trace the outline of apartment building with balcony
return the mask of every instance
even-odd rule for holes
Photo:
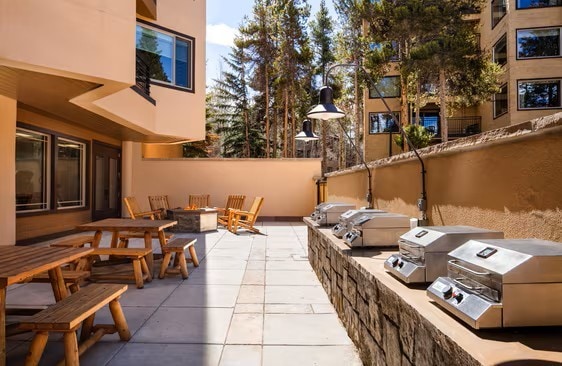
[[[0,182],[0,245],[7,245],[74,229],[77,224],[121,214],[121,193],[131,179],[133,142],[168,143],[205,139],[205,29],[206,1],[180,0],[130,0],[108,1],[74,0],[0,0],[0,163],[3,167]]]
[[[503,70],[501,91],[492,97],[491,101],[478,106],[458,110],[448,119],[449,139],[453,139],[524,122],[539,117],[556,113],[562,109],[560,90],[562,79],[562,0],[491,0],[486,2],[480,14],[469,16],[470,20],[479,22],[480,47],[492,54],[493,60],[502,66]],[[364,128],[365,156],[366,160],[374,160],[398,153],[399,149],[392,141],[392,132],[397,133],[398,129],[392,126],[385,105],[375,92],[369,91],[364,94],[365,105]],[[379,88],[391,110],[398,116],[401,109],[400,98],[401,93],[398,67],[391,67],[389,72],[379,82]],[[420,111],[420,123],[435,133],[438,141],[441,123],[439,115],[439,108],[436,97],[434,102],[427,103]],[[430,96],[435,85],[424,85],[426,94]]]

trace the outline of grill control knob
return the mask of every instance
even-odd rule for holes
[[[402,268],[404,266],[404,262],[403,261],[399,261],[398,266],[400,268]]]
[[[452,297],[453,293],[453,288],[450,286],[448,286],[442,291],[444,299],[448,299]]]
[[[393,258],[392,262],[391,263],[392,267],[396,267],[398,265],[399,261],[399,259],[397,258]]]
[[[463,300],[464,296],[462,293],[458,293],[458,295],[457,293],[455,297],[454,297],[457,302],[458,303],[459,303]]]

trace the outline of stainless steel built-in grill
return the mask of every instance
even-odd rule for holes
[[[340,202],[325,202],[318,204],[315,208],[315,210],[311,213],[310,218],[315,221],[316,221],[318,217],[320,214],[321,209],[326,206],[332,204],[340,204]]]
[[[339,222],[332,228],[332,232],[337,238],[342,238],[347,231],[351,230],[351,226],[352,220],[364,214],[373,213],[384,213],[387,211],[372,209],[361,209],[357,210],[349,210],[345,212],[339,217]]]
[[[449,252],[471,239],[503,239],[503,232],[489,230],[468,226],[432,226],[430,227],[417,227],[402,235],[398,243],[400,253],[390,256],[385,262],[384,266],[391,273],[406,283],[416,283],[433,282],[438,276],[447,276],[447,256]]]
[[[404,215],[392,213],[367,213],[356,218],[351,221],[351,229],[343,237],[346,244],[352,247],[383,246],[396,246],[399,237],[410,229],[410,218]]]
[[[319,214],[315,217],[316,222],[320,225],[333,225],[337,223],[341,214],[349,210],[356,209],[355,205],[347,203],[331,203],[321,207],[319,210]]]
[[[474,328],[495,328],[504,327],[562,325],[562,248],[562,243],[533,239],[487,239],[485,240],[471,240],[449,253],[448,268],[448,277],[440,277],[432,283],[426,293],[441,306]]]

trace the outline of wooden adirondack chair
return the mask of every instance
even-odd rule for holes
[[[204,207],[209,207],[210,195],[208,194],[202,194],[200,195],[189,195],[189,207],[195,207],[199,208]]]
[[[126,206],[128,212],[132,219],[149,218],[153,220],[156,218],[160,218],[159,214],[161,210],[141,211],[135,196],[124,197],[123,199]]]
[[[158,196],[148,196],[149,203],[152,211],[159,211],[159,218],[162,219],[166,219],[167,217],[167,211],[170,207],[169,205],[168,196],[166,195],[162,195]]]
[[[258,229],[254,227],[256,221],[262,206],[264,198],[262,197],[256,197],[249,211],[237,210],[231,210],[229,213],[228,224],[227,226],[228,230],[237,235],[237,230],[239,227],[251,231],[255,233],[262,234]]]
[[[229,195],[226,204],[224,208],[214,208],[219,211],[217,220],[219,224],[224,226],[228,226],[229,211],[234,210],[241,210],[243,206],[246,195]]]

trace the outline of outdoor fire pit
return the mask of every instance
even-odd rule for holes
[[[168,219],[175,220],[179,223],[171,228],[170,231],[175,232],[188,232],[193,233],[217,230],[217,210],[209,208],[189,209],[178,208],[176,209],[171,209],[167,210]]]

